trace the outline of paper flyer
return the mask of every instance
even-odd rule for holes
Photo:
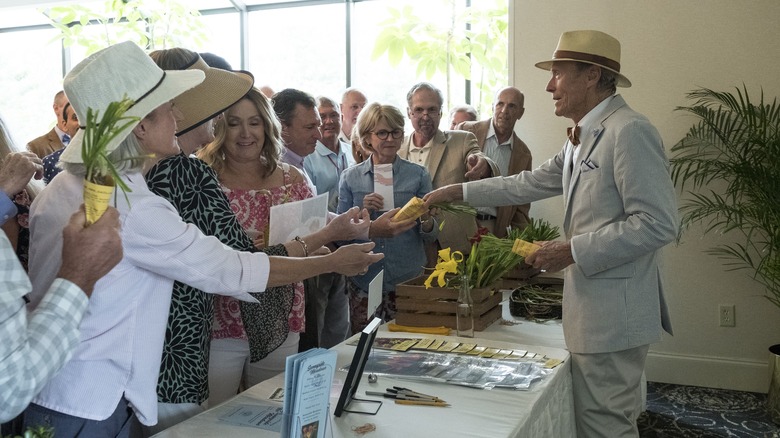
[[[374,192],[382,196],[383,198],[383,206],[382,211],[387,211],[393,209],[395,205],[394,201],[393,184],[393,177],[392,164],[374,164]]]
[[[366,315],[372,316],[382,301],[383,276],[384,270],[381,270],[374,278],[369,284],[368,293],[367,311]]]
[[[330,413],[330,393],[337,360],[337,352],[330,350],[318,348],[288,357],[285,372],[285,381],[290,387],[285,389],[284,422],[281,432],[283,437],[299,437],[324,438],[326,434],[326,427]]]
[[[290,241],[296,236],[304,236],[320,230],[326,225],[328,212],[328,194],[324,193],[315,197],[303,200],[276,205],[270,208],[270,222],[269,237],[267,245],[274,245]]]
[[[278,406],[262,405],[240,405],[234,407],[227,413],[219,417],[219,421],[224,421],[235,425],[260,428],[266,430],[280,432],[282,424],[282,418],[283,408]]]

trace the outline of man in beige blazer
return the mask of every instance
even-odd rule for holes
[[[455,129],[468,131],[474,134],[483,153],[495,162],[502,176],[514,175],[522,171],[532,169],[532,155],[528,147],[516,134],[514,130],[516,122],[521,118],[524,112],[524,96],[520,90],[514,87],[506,87],[499,90],[494,97],[493,108],[493,115],[491,119],[476,122],[470,121],[459,123]],[[509,226],[522,230],[530,223],[529,213],[530,203],[519,205],[512,205],[497,207],[482,207],[477,217],[479,225],[487,228],[490,232],[499,237],[505,237]]]
[[[407,95],[408,106],[407,110],[414,129],[413,133],[405,137],[398,154],[402,158],[426,167],[430,173],[434,189],[450,184],[487,177],[498,171],[494,163],[481,152],[474,135],[464,131],[440,131],[439,126],[442,114],[443,98],[440,90],[430,83],[422,82],[413,86]],[[439,217],[442,228],[439,234],[438,243],[439,248],[450,248],[467,254],[472,246],[469,240],[476,233],[477,225],[474,216],[442,212]],[[428,261],[435,263],[437,248],[428,248]]]
[[[561,151],[538,168],[509,177],[501,177],[445,187],[425,195],[428,203],[462,199],[476,206],[517,204],[563,195],[565,241],[540,242],[541,248],[527,257],[526,262],[536,268],[551,271],[564,270],[563,327],[566,345],[570,353],[577,437],[639,437],[636,422],[641,409],[641,378],[650,344],[661,340],[663,331],[672,332],[664,291],[661,249],[676,238],[678,227],[676,196],[660,134],[647,118],[631,109],[615,88],[632,85],[620,72],[620,44],[618,40],[600,31],[583,30],[563,33],[552,60],[536,63],[537,67],[552,71],[546,88],[552,95],[556,115],[570,119],[576,124]]]
[[[63,142],[63,136],[67,134],[62,128],[63,124],[63,109],[68,100],[63,90],[55,94],[52,107],[57,121],[54,128],[47,133],[30,141],[27,145],[27,149],[34,153],[41,159],[50,154],[64,147],[67,142]],[[69,142],[70,136],[65,138]]]

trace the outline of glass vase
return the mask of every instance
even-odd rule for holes
[[[473,302],[471,294],[471,288],[468,277],[464,275],[459,279],[461,280],[460,284],[456,310],[456,318],[457,336],[472,338],[474,337],[474,313]]]

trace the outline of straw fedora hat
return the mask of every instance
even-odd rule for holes
[[[64,90],[81,123],[86,123],[88,107],[102,115],[111,102],[120,101],[126,96],[135,102],[124,115],[143,118],[159,106],[204,81],[205,74],[198,70],[174,71],[162,71],[144,51],[134,43],[128,41],[116,44],[93,54],[75,66],[66,76],[63,83]],[[72,163],[83,163],[81,154],[85,130],[82,126],[62,153],[60,161]],[[107,152],[114,151],[138,123],[133,123],[107,144]]]
[[[254,79],[251,73],[244,71],[228,71],[211,67],[195,52],[192,62],[179,70],[199,70],[205,72],[205,78],[203,82],[195,87],[186,91],[173,99],[175,105],[181,112],[184,118],[177,123],[178,130],[176,135],[182,135],[196,128],[205,122],[211,119],[241,99],[253,87]]]
[[[621,48],[619,40],[605,33],[594,30],[579,30],[575,31],[564,32],[560,37],[558,44],[551,60],[536,63],[535,66],[541,69],[550,70],[553,62],[560,61],[576,61],[596,65],[617,74],[617,87],[631,87],[631,82],[620,71],[620,62]]]

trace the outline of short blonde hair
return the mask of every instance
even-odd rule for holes
[[[380,122],[384,120],[390,129],[394,130],[398,129],[403,131],[404,127],[404,117],[402,112],[397,108],[391,105],[384,105],[377,103],[371,103],[364,108],[360,113],[354,128],[361,145],[366,151],[370,152],[374,151],[370,143],[371,133]]]

